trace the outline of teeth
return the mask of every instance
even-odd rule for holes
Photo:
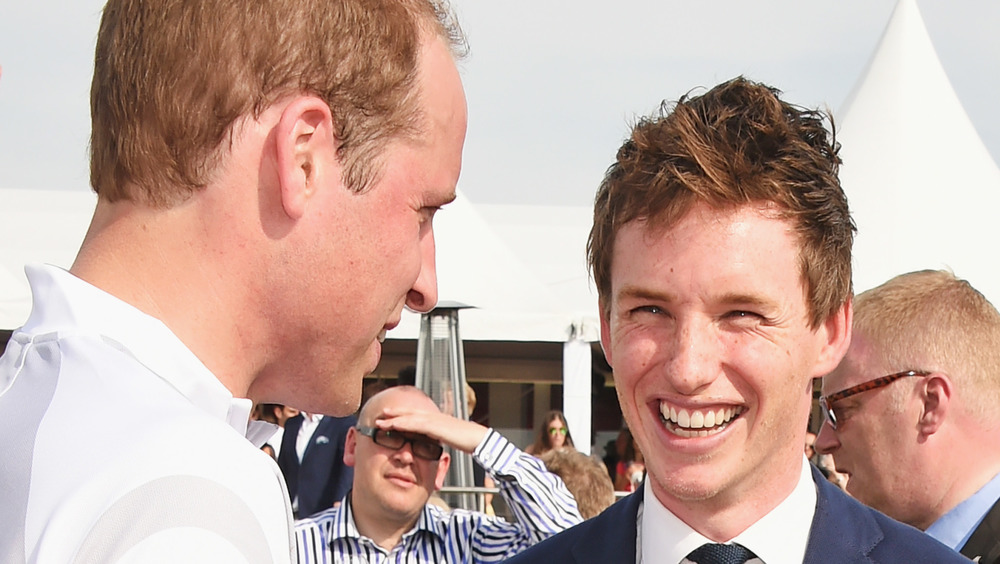
[[[384,342],[387,334],[387,332],[384,328],[379,334],[378,336],[378,340],[381,344],[382,343]]]
[[[714,427],[716,419],[716,412],[710,411],[705,414],[704,419],[704,427]]]
[[[690,421],[690,427],[696,429],[704,427],[705,417],[701,412],[696,411],[691,414]]]
[[[731,407],[714,410],[696,410],[678,409],[674,407],[661,404],[661,417],[671,431],[679,435],[687,437],[703,437],[721,431],[728,423],[742,412],[742,408]]]
[[[684,427],[690,427],[690,416],[687,410],[682,410],[678,411],[678,416],[676,422],[679,426]]]

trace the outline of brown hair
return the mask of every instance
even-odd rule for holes
[[[925,270],[901,275],[858,295],[853,302],[855,310],[853,323],[855,331],[872,342],[879,357],[890,371],[913,369],[946,373],[955,384],[957,394],[975,417],[993,422],[1000,420],[1000,313],[985,297],[968,283],[945,271]]]
[[[556,420],[560,421],[567,431],[564,447],[574,447],[572,436],[564,414],[558,410],[552,410],[547,413],[542,424],[539,428],[535,441],[527,450],[530,454],[539,455],[547,451],[552,449],[551,439],[548,432],[548,427],[551,422]]]
[[[604,464],[574,449],[550,450],[539,457],[550,472],[559,476],[575,499],[581,515],[586,519],[596,516],[615,502],[614,486]]]
[[[110,0],[104,9],[97,41],[92,89],[91,184],[102,200],[132,200],[163,207],[178,203],[207,184],[229,144],[234,128],[242,118],[256,117],[281,97],[295,93],[313,94],[325,100],[331,108],[346,186],[361,192],[378,177],[380,155],[389,139],[416,133],[422,125],[414,87],[420,43],[427,31],[447,39],[457,57],[465,52],[461,33],[445,6],[434,0],[166,0],[158,1]]]
[[[593,227],[588,242],[588,258],[606,316],[610,305],[612,252],[616,234],[623,225],[639,219],[653,228],[666,230],[679,221],[694,204],[702,202],[720,210],[755,204],[769,204],[781,218],[791,221],[801,242],[800,263],[813,328],[817,327],[851,298],[851,250],[855,228],[837,175],[840,161],[831,119],[826,114],[783,103],[779,90],[738,77],[695,97],[685,96],[671,106],[663,104],[657,116],[640,120],[618,152],[616,161],[608,170],[596,196]],[[829,119],[831,127],[829,134],[823,123]]]

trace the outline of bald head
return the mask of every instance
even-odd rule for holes
[[[388,388],[374,395],[364,404],[359,415],[359,424],[369,426],[388,408],[405,407],[409,409],[419,411],[440,412],[439,408],[429,396],[417,387],[405,385]]]

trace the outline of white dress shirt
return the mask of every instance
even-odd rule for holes
[[[26,267],[33,294],[33,310],[26,324],[14,333],[0,362],[0,539],[0,561],[45,563],[178,562],[218,562],[283,563],[292,561],[291,514],[283,480],[275,462],[246,439],[251,401],[234,397],[163,323],[56,267]]]
[[[302,411],[303,419],[296,440],[296,451],[299,462],[302,462],[305,451],[310,443],[311,439],[323,417],[321,414],[309,414]]]
[[[817,500],[816,486],[813,480],[809,464],[804,457],[798,481],[792,493],[770,512],[730,541],[740,544],[752,551],[758,558],[749,560],[747,564],[780,564],[801,563],[804,558]],[[643,504],[638,513],[637,563],[691,564],[686,556],[703,544],[716,542],[705,537],[678,518],[660,503],[653,493],[649,477],[644,486]],[[644,559],[643,554],[656,556]]]

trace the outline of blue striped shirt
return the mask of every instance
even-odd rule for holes
[[[359,533],[353,518],[349,493],[339,506],[297,522],[294,535],[300,564],[359,563],[381,564],[498,563],[542,540],[582,521],[576,502],[559,477],[546,471],[538,459],[521,451],[500,434],[491,429],[472,456],[494,477],[515,518],[515,523],[481,513],[457,509],[447,512],[434,505],[426,505],[416,524],[391,551],[387,551]]]

